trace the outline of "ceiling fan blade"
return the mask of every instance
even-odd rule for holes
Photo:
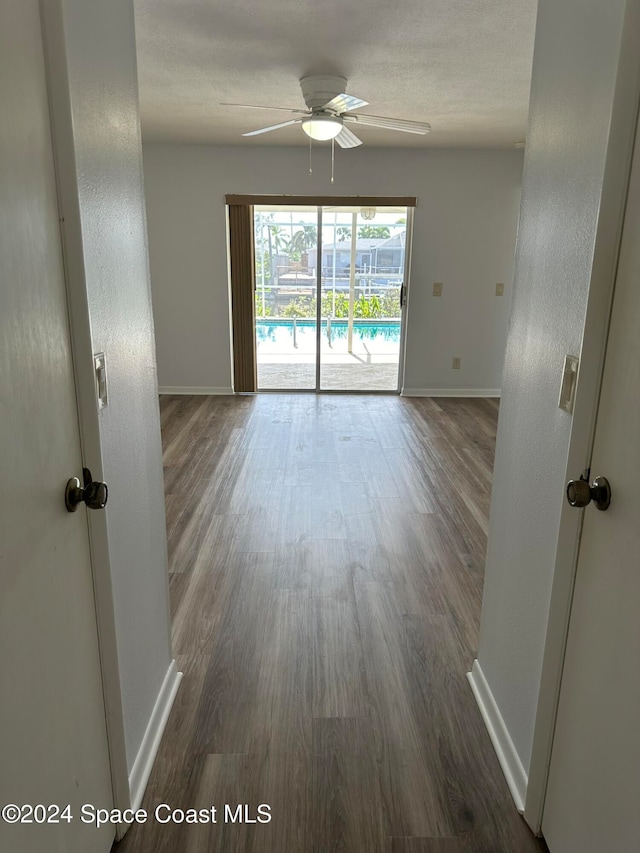
[[[364,143],[353,133],[348,128],[343,126],[341,132],[335,137],[335,141],[343,148],[354,148]]]
[[[418,134],[425,134],[431,131],[430,123],[422,122],[358,114],[341,116],[345,122],[352,122],[361,125],[413,133]]]
[[[369,105],[370,103],[354,96],[344,93],[336,96],[331,100],[322,106],[322,109],[334,110],[340,114],[344,112],[357,109],[361,107]]]
[[[284,127],[300,123],[303,120],[299,119],[293,119],[288,121],[258,129],[253,131],[247,132],[241,135],[246,137],[257,135],[275,130]]]
[[[274,111],[285,111],[290,113],[305,114],[310,112],[307,110],[275,107],[260,105],[255,105],[231,103],[227,103],[221,102],[220,105],[225,106],[245,108],[258,109]]]

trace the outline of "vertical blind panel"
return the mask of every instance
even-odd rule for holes
[[[234,370],[234,392],[255,392],[257,387],[256,363],[254,282],[253,207],[249,205],[229,204],[230,268]]]

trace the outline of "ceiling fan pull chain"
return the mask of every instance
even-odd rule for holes
[[[331,143],[331,183],[334,184],[334,172],[335,150],[335,139],[332,138]]]
[[[309,137],[309,175],[312,175],[312,139],[313,138]]]

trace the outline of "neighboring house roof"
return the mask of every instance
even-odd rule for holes
[[[403,231],[391,237],[381,241],[377,248],[404,248],[406,241],[406,233],[407,232]]]
[[[405,232],[403,231],[389,238],[358,238],[356,241],[356,251],[369,251],[373,249],[386,248],[403,248],[405,244]],[[346,251],[350,251],[351,247],[351,240],[346,240],[333,243],[323,243],[323,251],[327,250]]]

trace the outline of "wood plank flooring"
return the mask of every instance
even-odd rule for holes
[[[195,825],[150,822],[133,828],[114,850],[118,853],[339,853],[524,853],[546,849],[517,814],[466,679],[477,647],[497,407],[493,400],[267,394],[235,397],[165,397],[161,399],[174,651],[184,675],[142,806],[151,812],[159,802],[183,809],[219,807],[219,823]],[[269,824],[223,823],[224,805],[271,805]]]

